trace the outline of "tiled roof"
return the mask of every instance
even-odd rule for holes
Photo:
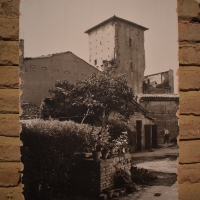
[[[40,59],[53,57],[54,56],[66,54],[71,54],[75,56],[92,67],[96,69],[96,70],[100,72],[100,70],[95,67],[84,60],[76,55],[70,51],[65,51],[67,52],[54,53],[52,54],[44,55],[36,57],[25,57],[24,59],[25,61],[28,60]]]
[[[148,111],[142,106],[137,102],[134,100],[132,102],[137,108],[146,113],[148,113]]]
[[[137,97],[142,98],[173,98],[178,99],[179,97],[179,95],[177,94],[147,94],[139,93],[134,95]]]
[[[27,57],[23,58],[26,60],[33,59],[39,59],[51,57],[55,55],[60,55],[64,54],[73,53],[69,51],[66,52],[62,52],[56,53],[45,55],[34,57]]]
[[[144,30],[148,30],[149,29],[145,27],[130,21],[120,18],[114,15],[114,16],[106,20],[91,28],[84,32],[87,33],[88,33],[88,34],[92,31],[99,27],[100,27],[105,24],[106,24],[111,21],[113,20],[117,20],[128,23],[132,25],[136,26]]]
[[[148,75],[143,76],[146,77],[144,78],[151,76],[157,75],[169,72],[170,71],[174,71],[171,69],[167,70],[169,71],[165,71],[161,72]]]

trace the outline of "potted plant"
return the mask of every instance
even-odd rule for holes
[[[96,161],[100,161],[101,153],[102,148],[105,148],[104,152],[106,151],[106,147],[108,143],[109,135],[108,130],[107,132],[107,128],[97,127],[93,127],[93,128],[89,136],[88,140],[89,146],[90,146],[92,150],[93,158]]]
[[[128,140],[128,135],[127,131],[123,132],[122,131],[122,135],[121,139],[122,137],[122,142],[123,152],[125,153],[129,153],[129,149]]]
[[[107,159],[109,152],[109,143],[110,135],[108,131],[108,127],[104,128],[103,128],[101,132],[100,138],[99,138],[102,148],[102,152],[101,150],[102,155],[102,159]]]
[[[97,145],[95,149],[94,147],[94,151],[93,149],[92,153],[94,161],[100,161],[101,153],[101,147]]]
[[[100,130],[100,128],[96,127],[95,126],[92,130],[92,131],[89,137],[89,144],[92,150],[93,159],[96,161],[99,161],[101,156],[101,148],[99,140]]]
[[[110,153],[111,155],[115,155],[116,153],[116,140],[114,139],[110,141],[108,147],[109,147]]]
[[[107,159],[107,158],[109,154],[109,148],[103,148],[101,152],[102,154],[102,159]]]
[[[119,155],[120,154],[125,153],[125,152],[127,149],[126,150],[124,149],[128,147],[128,141],[127,132],[122,132],[122,133],[119,137],[114,140],[115,141],[115,145],[117,149]]]

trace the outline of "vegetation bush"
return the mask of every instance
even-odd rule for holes
[[[24,145],[21,147],[22,161],[24,165],[23,176],[24,191],[24,195],[26,200],[35,200],[40,199],[44,200],[46,199],[50,200],[53,193],[59,194],[60,193],[70,191],[72,186],[71,177],[73,175],[71,170],[75,164],[75,159],[77,158],[76,153],[83,151],[84,147],[86,146],[87,140],[87,136],[90,132],[92,128],[91,126],[84,124],[78,124],[71,121],[60,122],[55,120],[49,121],[38,120],[34,120],[30,123],[22,123],[22,128],[21,139]]]
[[[114,182],[115,188],[122,188],[126,190],[126,192],[132,193],[133,192],[136,190],[135,186],[132,180],[131,179],[131,175],[129,174],[125,171],[121,169],[118,169],[116,172],[114,179]]]
[[[136,166],[132,166],[131,169],[131,178],[134,183],[144,185],[156,179],[157,179],[157,177],[151,174],[147,169],[141,168],[137,168]]]
[[[21,107],[23,111],[22,115],[20,117],[21,120],[25,120],[32,119],[40,118],[40,108],[37,106],[31,103],[27,103],[23,102],[25,103],[21,103]]]
[[[126,191],[131,193],[135,191],[136,190],[135,185],[136,184],[142,185],[146,185],[150,183],[152,181],[158,178],[159,177],[155,176],[150,172],[146,169],[142,168],[138,168],[137,166],[132,165],[131,169],[130,170],[130,174],[125,171],[122,169],[118,169],[116,172],[114,179],[115,188],[122,188],[126,190]]]
[[[72,117],[77,120],[81,119],[81,123],[85,123],[98,124],[104,125],[104,121],[109,118],[112,112],[118,113],[128,120],[134,113],[135,107],[132,101],[134,97],[132,89],[128,84],[127,79],[123,76],[116,76],[112,77],[108,74],[104,73],[100,73],[96,74],[95,73],[85,78],[85,80],[77,80],[75,84],[71,85],[66,81],[57,81],[54,90],[50,90],[50,94],[52,95],[52,100],[54,103],[50,106],[49,111],[50,115],[55,118],[62,117]],[[42,111],[45,112],[45,110]]]
[[[106,123],[109,127],[108,132],[110,133],[111,139],[111,140],[116,139],[121,135],[122,135],[122,132],[127,131],[128,135],[128,144],[131,146],[135,144],[136,137],[136,133],[135,130],[131,129],[127,122],[124,121],[116,118],[112,118],[114,119],[108,119],[106,122]]]

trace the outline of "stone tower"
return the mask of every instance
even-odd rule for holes
[[[85,32],[89,35],[89,63],[97,68],[102,71],[105,70],[105,67],[112,68],[113,70],[113,75],[121,74],[126,76],[128,82],[132,87],[134,93],[142,93],[142,88],[144,75],[145,65],[144,35],[144,31],[149,29],[142,26],[115,16],[110,18],[91,28]]]

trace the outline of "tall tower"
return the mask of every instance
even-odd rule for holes
[[[128,82],[132,87],[134,93],[142,93],[143,80],[144,76],[145,64],[144,36],[144,31],[149,29],[142,26],[121,18],[114,16],[110,18],[91,28],[85,32],[89,35],[89,63],[97,68],[102,71],[107,67],[112,67],[114,70],[113,75],[121,74],[126,76]]]

